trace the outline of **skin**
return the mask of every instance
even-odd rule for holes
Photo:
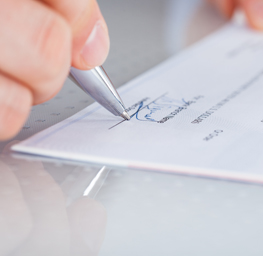
[[[103,63],[108,55],[109,47],[109,40],[107,27],[95,0],[0,0],[0,7],[0,90],[0,140],[10,139],[20,130],[27,118],[32,105],[44,102],[53,97],[61,88],[71,66],[81,69],[90,69]],[[246,14],[249,24],[256,29],[263,30],[263,0],[207,0],[215,6],[228,18],[232,16],[236,8],[242,8]]]
[[[20,129],[26,120],[32,105],[39,104],[48,100],[54,96],[61,88],[68,74],[70,66],[85,70],[90,69],[102,64],[105,60],[108,54],[109,48],[109,39],[107,26],[102,16],[96,0],[5,0],[0,1],[0,56],[0,140],[5,140],[14,136]]]
[[[224,16],[228,18],[231,18],[236,8],[240,8],[245,12],[248,22],[252,28],[258,29],[259,30],[263,30],[263,0],[207,0],[210,2],[219,9]]]

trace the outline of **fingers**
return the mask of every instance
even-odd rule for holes
[[[71,64],[80,69],[90,69],[103,63],[107,56],[109,49],[109,40],[107,27],[97,4],[96,0],[80,0],[76,1],[68,0],[44,0],[40,1],[24,0],[3,0],[0,4],[0,77],[0,96],[2,100],[0,103],[1,108],[0,111],[0,140],[9,138],[17,132],[25,120],[29,109],[28,105],[31,100],[31,104],[38,104],[48,100],[54,96],[61,88],[67,76]],[[16,102],[19,93],[23,96]],[[5,84],[12,84],[9,89]],[[12,89],[19,88],[17,92]],[[17,105],[22,104],[21,109]],[[13,103],[10,104],[12,98]]]
[[[208,1],[215,5],[218,9],[225,17],[230,18],[231,18],[234,12],[236,5],[236,0],[210,0]]]
[[[247,17],[247,19],[249,23],[252,27],[257,29],[259,30],[263,30],[263,0],[207,0],[209,1],[217,7],[225,16],[230,18],[232,15],[234,11],[237,6],[241,7],[244,11]]]
[[[71,32],[70,27],[64,19],[58,14],[39,2],[28,0],[20,1],[12,0],[1,1],[0,16],[0,32],[1,36],[0,45],[0,70],[7,75],[28,87],[32,92],[34,104],[40,103],[47,100],[59,91],[68,73],[71,60]]]
[[[26,120],[28,116],[32,102],[32,94],[30,90],[24,86],[0,73],[0,140],[5,140],[10,138],[14,136],[20,129]]]
[[[240,0],[242,7],[244,10],[246,14],[249,24],[254,28],[261,30],[263,30],[263,0]]]
[[[109,39],[107,26],[103,18],[97,3],[96,0],[80,0],[76,1],[68,0],[41,0],[44,2],[55,10],[62,14],[67,20],[71,26],[72,31],[73,35],[72,58],[72,65],[77,68],[82,69],[90,69],[100,65],[104,62],[108,54],[109,50]]]

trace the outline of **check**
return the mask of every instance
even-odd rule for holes
[[[230,24],[218,32],[192,47],[181,54],[170,59],[120,88],[120,94],[128,108],[127,110],[132,117],[130,121],[125,121],[113,116],[96,103],[64,121],[18,144],[13,146],[13,150],[21,152],[74,160],[93,162],[136,168],[156,170],[253,182],[263,182],[263,33],[252,31],[240,25]]]

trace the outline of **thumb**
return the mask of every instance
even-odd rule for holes
[[[105,61],[109,51],[109,38],[107,26],[98,6],[96,0],[74,0],[76,1],[68,0],[40,0],[62,15],[69,23],[71,27],[72,31],[73,40],[72,49],[72,66],[79,69],[91,69],[102,64]]]

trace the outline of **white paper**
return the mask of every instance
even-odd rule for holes
[[[120,94],[130,114],[136,113],[131,120],[118,123],[123,119],[115,117],[96,103],[68,119],[14,146],[13,150],[21,152],[74,160],[93,162],[136,168],[165,171],[253,182],[263,182],[263,34],[238,25],[230,24],[223,29],[177,56],[169,60],[124,86],[120,90]]]

